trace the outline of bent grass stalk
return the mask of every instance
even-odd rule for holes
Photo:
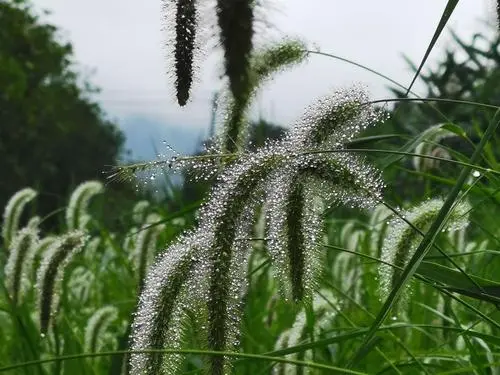
[[[155,256],[155,252],[157,247],[158,237],[163,230],[165,230],[165,225],[163,224],[151,226],[153,224],[161,221],[161,217],[156,214],[149,214],[136,237],[135,235],[134,242],[135,246],[131,254],[131,259],[132,259],[137,271],[138,280],[142,282],[148,268],[153,261]]]
[[[248,129],[249,123],[245,117],[253,97],[257,91],[265,82],[273,77],[277,73],[287,68],[300,63],[304,61],[307,57],[304,47],[304,43],[299,40],[290,39],[277,43],[271,44],[258,51],[254,52],[249,60],[249,78],[245,93],[238,98],[233,95],[226,94],[227,97],[222,99],[223,105],[223,120],[222,129],[223,131],[218,140],[219,144],[218,147],[224,152],[231,153],[245,148],[248,140]]]
[[[94,196],[103,192],[104,188],[101,182],[97,181],[86,181],[79,185],[72,193],[66,211],[66,221],[68,230],[84,230],[89,220],[88,212],[87,212],[90,201]]]
[[[219,182],[213,189],[200,214],[198,230],[185,236],[161,256],[150,272],[146,284],[155,284],[155,292],[147,285],[142,293],[136,320],[133,331],[134,349],[138,350],[150,347],[166,346],[169,337],[169,345],[180,348],[182,312],[175,304],[184,304],[186,308],[192,308],[191,303],[201,286],[182,288],[189,280],[189,273],[185,270],[181,278],[177,279],[178,269],[175,262],[159,261],[170,254],[176,259],[184,259],[208,280],[207,289],[200,296],[206,300],[208,322],[207,341],[209,350],[222,351],[237,347],[243,299],[246,289],[246,266],[250,252],[249,242],[241,239],[250,237],[255,207],[263,202],[262,192],[271,177],[290,172],[304,180],[304,192],[312,198],[334,198],[335,202],[364,207],[373,205],[376,201],[372,198],[383,186],[377,171],[362,160],[346,154],[320,154],[298,155],[304,150],[328,145],[339,147],[382,116],[372,108],[360,105],[365,94],[358,89],[335,92],[331,98],[322,98],[317,106],[312,106],[297,127],[282,141],[268,144],[254,154],[231,165],[219,176]],[[292,283],[290,289],[297,302],[304,302],[312,292],[308,273],[315,274],[319,265],[314,262],[314,248],[292,249]],[[304,216],[300,217],[300,226],[307,244],[314,243],[322,227],[321,215],[313,213],[309,207],[303,207]],[[133,371],[141,372],[153,367],[157,372],[161,367],[162,359],[143,356],[131,360]],[[230,363],[225,356],[210,357],[210,373],[214,375],[228,374],[231,370]],[[170,374],[181,364],[176,360],[163,361],[165,372]],[[148,324],[151,315],[160,313],[168,315],[159,320],[168,324]],[[306,219],[313,218],[316,223],[311,228],[304,224]],[[168,290],[168,298],[162,299],[157,290]],[[278,239],[276,245],[286,248],[286,242]],[[298,181],[292,178],[290,182],[293,192]],[[295,262],[298,258],[310,260],[304,262]],[[276,186],[277,189],[287,189],[287,186]],[[171,285],[171,277],[178,281]],[[153,275],[161,272],[162,277]],[[307,258],[301,252],[309,254]],[[168,322],[174,322],[170,328]],[[283,197],[288,200],[286,192]],[[175,290],[169,289],[176,285]]]
[[[232,94],[236,101],[247,95],[249,76],[249,61],[253,46],[254,28],[253,30],[255,0],[217,0],[216,9],[218,24],[220,31],[220,40],[224,50],[225,72],[229,80]]]
[[[132,326],[132,350],[139,351],[145,348],[155,348],[164,347],[169,344],[175,346],[180,344],[174,340],[180,340],[182,327],[180,316],[175,316],[175,312],[181,315],[184,304],[189,308],[189,302],[186,297],[186,284],[196,263],[194,253],[197,243],[188,237],[183,237],[165,253],[159,257],[150,270],[146,278],[139,302],[139,308],[135,316]],[[167,369],[177,366],[180,358],[170,358],[170,364],[160,352],[131,354],[130,361],[132,373],[145,374],[158,374],[163,366]]]
[[[408,226],[406,222],[396,217],[389,224],[382,250],[381,259],[400,268],[404,268],[413,254],[413,250],[418,246],[421,237],[420,233],[415,231],[413,227]],[[418,206],[406,211],[402,215],[407,221],[411,222],[413,226],[423,232],[427,232],[433,222],[436,218],[444,202],[440,199],[433,199],[423,203]],[[394,268],[382,264],[379,268],[380,286],[380,292],[385,299],[396,285],[402,273]],[[452,231],[461,229],[467,225],[467,215],[470,208],[470,204],[461,202],[451,211],[447,223],[443,230]]]
[[[21,215],[26,205],[36,197],[38,193],[31,188],[24,188],[13,195],[9,200],[4,210],[2,228],[2,235],[5,247],[8,248],[18,229]]]
[[[9,256],[5,268],[5,283],[6,287],[9,292],[12,301],[15,306],[19,304],[28,286],[30,273],[32,269],[34,251],[38,237],[38,232],[37,228],[27,227],[19,231],[12,240],[9,250]]]
[[[455,184],[447,197],[436,218],[420,243],[414,254],[403,271],[397,283],[391,291],[378,315],[377,315],[356,355],[353,358],[364,351],[374,338],[376,333],[387,317],[396,300],[401,296],[404,287],[416,271],[419,265],[429,250],[437,235],[445,223],[451,209],[472,169],[472,165],[476,164],[479,160],[485,146],[493,136],[497,128],[500,124],[500,110],[497,110],[485,133],[479,143],[469,161],[471,166],[465,166],[462,170]],[[349,368],[355,364],[351,361]]]
[[[47,333],[52,317],[56,314],[60,297],[62,277],[64,273],[64,269],[70,261],[73,256],[82,249],[86,241],[86,236],[84,232],[80,231],[73,231],[63,235],[52,244],[48,249],[43,259],[37,276],[38,304],[40,331],[43,336]]]
[[[84,346],[85,352],[89,352],[92,353],[97,351],[98,347],[99,341],[105,333],[108,328],[118,316],[118,309],[114,306],[105,306],[95,311],[88,321],[85,329],[84,342]]]

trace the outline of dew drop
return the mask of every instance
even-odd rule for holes
[[[481,176],[480,172],[476,170],[475,171],[474,170],[472,174],[473,176],[473,177],[477,178]]]

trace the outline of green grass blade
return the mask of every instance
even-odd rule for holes
[[[440,35],[452,14],[455,8],[459,1],[460,0],[448,0],[447,4],[437,27],[429,45],[421,62],[406,92],[405,97],[410,93],[410,91],[419,75],[438,39]]]
[[[419,265],[417,272],[422,275],[430,279],[441,283],[447,287],[463,290],[468,290],[480,293],[480,290],[471,282],[470,278],[485,291],[489,290],[493,292],[492,296],[494,296],[499,300],[496,302],[500,302],[500,292],[500,282],[485,279],[477,276],[469,275],[470,279],[466,277],[460,272],[442,265],[425,261]],[[495,292],[495,288],[499,290]]]
[[[379,328],[387,317],[396,300],[401,296],[404,287],[417,270],[419,265],[427,253],[435,239],[445,223],[447,217],[472,169],[470,166],[464,166],[453,188],[450,192],[437,217],[424,237],[408,264],[403,271],[399,280],[389,295],[366,336],[364,342],[358,350],[358,352],[362,352],[366,346],[368,346],[375,336]],[[487,143],[494,134],[500,122],[500,111],[497,111],[484,136],[475,150],[470,160],[470,164],[475,164],[479,159],[483,149]],[[350,367],[354,363],[350,361]]]
[[[60,356],[44,359],[20,363],[2,367],[0,368],[0,372],[4,372],[37,365],[59,361],[77,360],[79,359],[100,357],[120,355],[134,353],[180,353],[187,354],[210,355],[214,355],[265,361],[285,363],[328,371],[329,374],[344,374],[365,375],[366,373],[318,363],[305,361],[293,360],[286,358],[261,354],[238,353],[234,352],[226,352],[188,349],[184,350],[150,349],[151,350],[131,351],[111,351],[91,353],[84,353]]]

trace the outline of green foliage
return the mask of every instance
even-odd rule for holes
[[[214,140],[202,154],[153,163],[171,164],[174,169],[201,172],[214,183],[204,204],[184,206],[177,201],[158,204],[141,201],[121,215],[119,230],[110,230],[107,216],[95,209],[108,191],[93,197],[80,195],[85,189],[76,189],[66,215],[72,219],[56,233],[39,232],[40,219],[32,213],[26,225],[17,221],[24,204],[7,204],[2,233],[15,249],[28,232],[34,240],[28,252],[14,253],[4,246],[1,250],[0,301],[0,373],[10,370],[20,374],[150,374],[165,373],[258,374],[394,373],[415,374],[468,373],[494,375],[499,371],[500,341],[500,280],[498,276],[500,233],[498,226],[500,180],[495,137],[500,111],[493,116],[484,105],[444,102],[450,92],[443,90],[443,101],[432,103],[400,102],[392,113],[393,119],[378,127],[381,136],[354,138],[368,126],[385,117],[360,89],[341,90],[309,107],[297,126],[270,142],[241,143],[230,152]],[[256,88],[251,82],[255,72],[273,73],[308,56],[303,46],[286,41],[284,50],[274,47],[247,55],[247,94]],[[462,74],[461,65],[450,63],[450,77],[456,73],[466,82],[470,74],[476,74],[471,87],[485,87],[484,77],[494,78],[494,67]],[[80,228],[89,239],[78,253],[80,242],[66,243],[71,228]],[[458,1],[449,0],[428,53]],[[240,110],[237,134],[251,128]],[[36,269],[49,287],[33,288]],[[387,185],[383,192],[379,169],[368,162],[369,154],[382,171]],[[448,79],[437,71],[431,80],[443,85]],[[469,225],[453,232],[442,230],[467,221]],[[407,293],[407,303],[394,309],[400,296]],[[231,128],[222,123],[220,142]],[[236,110],[230,93],[227,110]],[[41,329],[47,336],[40,337],[39,315],[43,316]],[[464,98],[473,91],[459,88]],[[250,104],[252,94],[240,103]],[[118,176],[128,168],[118,168]]]
[[[14,1],[1,0],[0,5],[0,85],[0,169],[8,174],[8,178],[3,178],[0,184],[0,205],[4,206],[11,195],[22,186],[33,186],[42,194],[38,202],[40,214],[45,215],[59,208],[73,186],[84,180],[102,178],[101,173],[105,166],[115,164],[122,151],[124,137],[114,124],[109,121],[99,106],[89,98],[95,90],[78,75],[72,63],[73,58],[71,43],[61,42],[56,27],[42,22],[31,8],[28,1]],[[127,188],[123,186],[116,190],[126,192]]]

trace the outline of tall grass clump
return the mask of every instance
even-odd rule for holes
[[[285,297],[297,303],[308,302],[312,295],[315,277],[318,273],[320,252],[317,240],[322,230],[321,212],[324,205],[341,204],[364,207],[372,206],[380,196],[383,184],[378,171],[360,158],[341,152],[320,153],[319,150],[340,148],[364,129],[384,117],[382,113],[367,104],[367,96],[360,88],[355,88],[336,92],[313,105],[284,140],[270,143],[254,154],[242,155],[222,172],[200,213],[197,229],[183,236],[159,258],[147,276],[134,324],[132,349],[143,350],[150,347],[180,347],[174,338],[181,339],[185,310],[193,312],[200,302],[205,305],[207,322],[198,324],[207,326],[207,344],[209,349],[219,351],[235,350],[239,343],[239,329],[248,283],[246,274],[251,248],[250,236],[257,207],[265,201],[269,204],[269,252]],[[174,362],[170,355],[162,361],[160,353],[131,355],[132,373],[155,373],[163,367],[168,374]],[[212,356],[209,365],[212,374],[224,374],[230,371],[229,359],[219,356]]]
[[[498,277],[500,233],[498,224],[500,177],[496,136],[500,110],[493,104],[473,103],[471,98],[410,98],[412,85],[397,99],[372,101],[361,84],[337,89],[314,101],[280,138],[266,140],[259,149],[251,145],[251,105],[265,83],[283,71],[318,55],[348,61],[343,58],[309,49],[303,40],[290,38],[259,46],[256,35],[260,1],[236,1],[164,0],[164,19],[168,33],[177,103],[187,106],[197,71],[203,28],[210,25],[206,16],[213,14],[215,36],[223,50],[223,86],[215,119],[218,131],[200,154],[117,167],[111,177],[124,177],[150,167],[194,172],[196,182],[213,183],[206,196],[195,204],[182,205],[184,187],[168,186],[171,193],[161,201],[140,200],[116,217],[106,209],[109,199],[95,199],[97,194],[111,194],[100,181],[82,182],[71,195],[60,230],[42,231],[44,217],[21,218],[25,205],[37,195],[31,188],[17,193],[7,205],[2,224],[2,252],[0,272],[0,372],[43,375],[82,374],[156,375],[167,374],[253,375],[258,374],[497,374],[500,370],[500,281]],[[417,76],[458,1],[449,0],[423,61],[415,71]],[[474,92],[492,92],[495,77],[470,84]],[[454,74],[467,83],[472,69],[466,61]],[[446,59],[445,72],[434,82],[446,81],[453,59]],[[399,102],[388,117],[387,101]],[[97,207],[105,218],[91,216]],[[479,53],[496,59],[496,51]],[[413,124],[429,116],[426,126]],[[477,49],[462,47],[472,57]],[[105,225],[112,218],[113,232]],[[374,71],[350,60],[357,67]]]

